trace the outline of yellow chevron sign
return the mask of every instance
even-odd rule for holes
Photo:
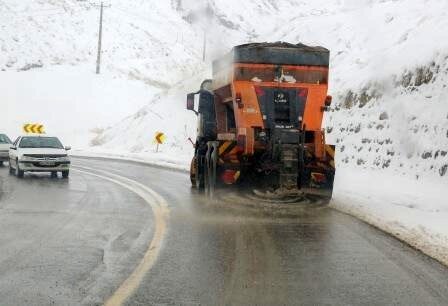
[[[154,136],[154,142],[157,144],[163,144],[165,142],[166,138],[165,134],[162,132],[156,132]]]
[[[26,133],[30,133],[41,134],[45,133],[44,128],[45,127],[41,124],[24,124],[23,127],[23,131]]]

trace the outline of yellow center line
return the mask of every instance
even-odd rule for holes
[[[168,205],[164,198],[156,192],[148,187],[138,182],[122,176],[105,171],[81,166],[76,166],[77,169],[72,169],[75,171],[107,180],[123,187],[137,194],[149,204],[153,212],[155,221],[154,234],[149,246],[142,259],[136,268],[111,296],[107,300],[104,305],[109,306],[118,306],[123,304],[140,285],[144,277],[150,270],[153,266],[159,254],[162,245],[162,241],[167,228],[167,223],[169,216],[169,210]],[[89,171],[101,172],[106,175],[95,174]]]

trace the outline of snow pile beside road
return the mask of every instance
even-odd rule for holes
[[[331,206],[342,211],[357,217],[371,224],[384,230],[435,258],[448,265],[448,228],[446,220],[448,219],[447,189],[447,182],[437,179],[417,180],[408,177],[392,175],[381,170],[361,171],[357,168],[345,168],[342,175],[338,175]]]

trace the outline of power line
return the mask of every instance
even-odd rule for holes
[[[138,21],[145,23],[146,26],[153,26],[150,21],[149,18],[147,18],[134,14],[131,13],[119,8],[115,5],[113,6],[115,7],[111,7],[112,10],[117,13],[126,18],[132,18],[132,20],[135,20],[135,18],[141,19]],[[183,30],[178,30],[176,33],[176,38],[174,42],[172,43],[176,44],[180,44],[179,41],[179,35],[182,37],[181,40],[183,44],[184,38],[183,40],[184,33],[183,35]],[[143,28],[139,29],[146,32],[146,28]]]
[[[114,6],[114,8],[112,9],[114,9],[121,12],[126,14],[131,17],[138,18],[146,22],[149,22],[148,18],[142,16],[137,14],[132,13],[124,9],[119,7],[120,6]]]
[[[51,10],[43,10],[27,11],[23,11],[23,13],[13,12],[7,13],[9,12],[0,12],[0,15],[5,15],[3,16],[10,15],[14,15],[14,18],[24,18],[33,17],[44,16],[63,15],[68,14],[72,15],[76,13],[83,11],[87,11],[85,9],[67,10],[63,10],[59,9]],[[44,12],[48,12],[49,13],[44,13]],[[37,13],[38,14],[33,14],[33,13]]]
[[[64,7],[59,7],[43,9],[28,9],[19,11],[11,10],[7,11],[9,12],[4,11],[0,11],[1,14],[18,14],[29,13],[33,13],[37,12],[38,13],[42,12],[62,10],[67,11],[68,8],[74,9],[80,7],[68,6],[62,6]]]

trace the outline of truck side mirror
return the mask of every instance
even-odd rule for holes
[[[198,114],[198,113],[195,109],[195,93],[189,93],[187,96],[187,110],[191,110],[192,111],[196,113],[194,114]]]

